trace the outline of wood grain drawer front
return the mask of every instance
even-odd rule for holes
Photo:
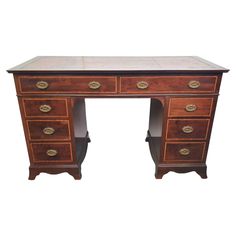
[[[167,126],[166,139],[173,139],[171,140],[178,139],[186,139],[199,140],[203,140],[207,138],[208,129],[209,125],[209,119],[169,119],[167,122]]]
[[[196,142],[192,143],[186,142],[168,142],[165,144],[165,148],[164,161],[171,162],[199,162],[203,161],[204,158],[205,144],[204,142]]]
[[[72,157],[71,144],[69,143],[32,143],[31,146],[33,155],[33,159],[35,163],[59,163],[72,162]]]
[[[67,100],[65,99],[39,99],[33,98],[35,99],[23,99],[23,107],[25,115],[25,117],[43,117],[47,118],[54,117],[68,117]]]
[[[56,93],[111,93],[116,93],[116,85],[117,81],[115,76],[34,76],[30,77],[29,76],[25,77],[19,77],[19,88],[21,93],[37,93],[41,94]]]
[[[171,98],[169,104],[169,114],[168,112],[169,117],[177,117],[181,116],[185,117],[204,116],[211,116],[212,109],[213,103],[213,98]]]
[[[121,93],[171,93],[175,92],[182,93],[210,93],[215,92],[216,88],[217,76],[149,76],[141,77],[121,77],[121,86],[120,84]]]
[[[27,126],[30,140],[34,141],[38,141],[40,140],[45,141],[52,140],[57,141],[66,140],[70,140],[70,134],[69,121],[65,120],[57,120],[53,121],[43,120],[28,120],[27,122]]]

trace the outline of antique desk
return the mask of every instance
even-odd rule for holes
[[[7,71],[14,74],[16,88],[30,161],[29,174],[29,179],[33,180],[36,176],[42,172],[53,174],[67,172],[77,179],[81,179],[81,165],[85,157],[88,143],[90,140],[87,129],[85,106],[85,98],[123,98],[150,98],[150,120],[146,140],[149,144],[150,151],[156,167],[155,177],[159,179],[170,170],[180,173],[195,171],[203,178],[207,178],[206,167],[206,158],[221,80],[223,73],[229,70],[197,57],[37,57]]]

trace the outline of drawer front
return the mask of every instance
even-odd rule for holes
[[[45,141],[52,140],[56,141],[57,140],[70,140],[70,134],[69,121],[65,120],[57,120],[53,121],[41,120],[30,120],[28,121],[27,122],[27,126],[29,135],[29,139],[33,141],[37,141],[41,140]]]
[[[29,76],[25,77],[19,77],[19,88],[21,93],[41,93],[39,94],[46,93],[115,93],[117,89],[116,88],[116,77],[112,76],[105,76],[107,77],[101,76],[73,76],[69,77],[63,76],[34,76],[30,77]]]
[[[180,142],[176,143],[172,142],[168,142],[165,144],[165,148],[164,161],[171,162],[199,162],[203,161],[204,158],[205,144],[204,142],[197,142],[192,143],[186,142]]]
[[[212,109],[213,103],[213,98],[171,98],[169,104],[169,111],[168,113],[169,117],[175,117],[184,116],[182,117],[191,116],[211,116]]]
[[[25,117],[68,117],[67,101],[66,99],[23,99],[23,106]]]
[[[72,155],[71,144],[69,143],[32,143],[31,146],[32,151],[33,155],[33,161],[36,163],[59,163],[72,162]]]
[[[120,84],[121,93],[171,93],[175,92],[182,93],[213,93],[216,89],[217,76],[146,76],[144,77],[121,77],[121,86]]]
[[[203,140],[207,138],[208,129],[209,125],[209,119],[169,119],[167,122],[167,126],[166,139],[188,139],[199,140]]]

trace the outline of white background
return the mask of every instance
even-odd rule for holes
[[[0,154],[1,158],[0,165],[0,235],[85,235],[120,235],[215,235],[235,235],[236,194],[234,190],[236,185],[235,124],[235,42],[235,26],[236,18],[234,0],[200,0],[196,1],[184,0],[173,1],[169,0],[158,1],[154,0],[121,0],[117,1],[107,0],[73,0],[60,1],[0,0],[0,101],[1,105],[0,128]],[[144,141],[148,124],[149,101],[145,99],[101,99],[87,101],[88,126],[92,141],[82,167],[83,177],[81,181],[75,181],[66,173],[54,176],[42,174],[33,181],[28,181],[28,158],[12,76],[5,70],[37,55],[73,55],[96,56],[121,55],[126,56],[197,55],[230,69],[229,73],[224,75],[208,155],[208,180],[203,180],[195,173],[182,174],[169,173],[161,180],[154,180],[154,166],[147,145]]]

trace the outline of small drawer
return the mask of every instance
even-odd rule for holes
[[[33,141],[38,141],[42,140],[45,141],[52,140],[57,141],[66,140],[70,140],[70,134],[69,121],[65,120],[56,120],[52,121],[44,120],[28,120],[27,122],[27,126],[29,135],[29,139]]]
[[[120,89],[121,93],[172,93],[176,92],[181,93],[211,93],[216,91],[217,76],[138,76],[134,77],[130,76],[131,77],[121,77],[121,82]]]
[[[59,163],[72,162],[73,160],[72,155],[71,144],[69,143],[32,143],[31,146],[32,151],[33,155],[33,161],[36,163]]]
[[[19,79],[19,88],[21,93],[78,93],[116,93],[116,76],[20,76]]]
[[[177,117],[181,116],[185,117],[190,116],[188,117],[201,116],[211,116],[213,102],[213,98],[171,98],[169,104],[169,111],[168,113],[169,117]]]
[[[196,142],[192,143],[186,142],[168,142],[165,144],[165,148],[164,161],[171,162],[199,162],[203,161],[204,158],[205,144],[204,142]]]
[[[23,106],[25,117],[67,117],[68,115],[67,103],[67,99],[38,99],[34,98],[29,99],[25,98],[21,101],[23,101]]]
[[[208,129],[209,125],[209,119],[169,119],[167,122],[167,126],[166,139],[170,140],[179,139],[184,139],[199,140],[203,140],[207,138]]]

